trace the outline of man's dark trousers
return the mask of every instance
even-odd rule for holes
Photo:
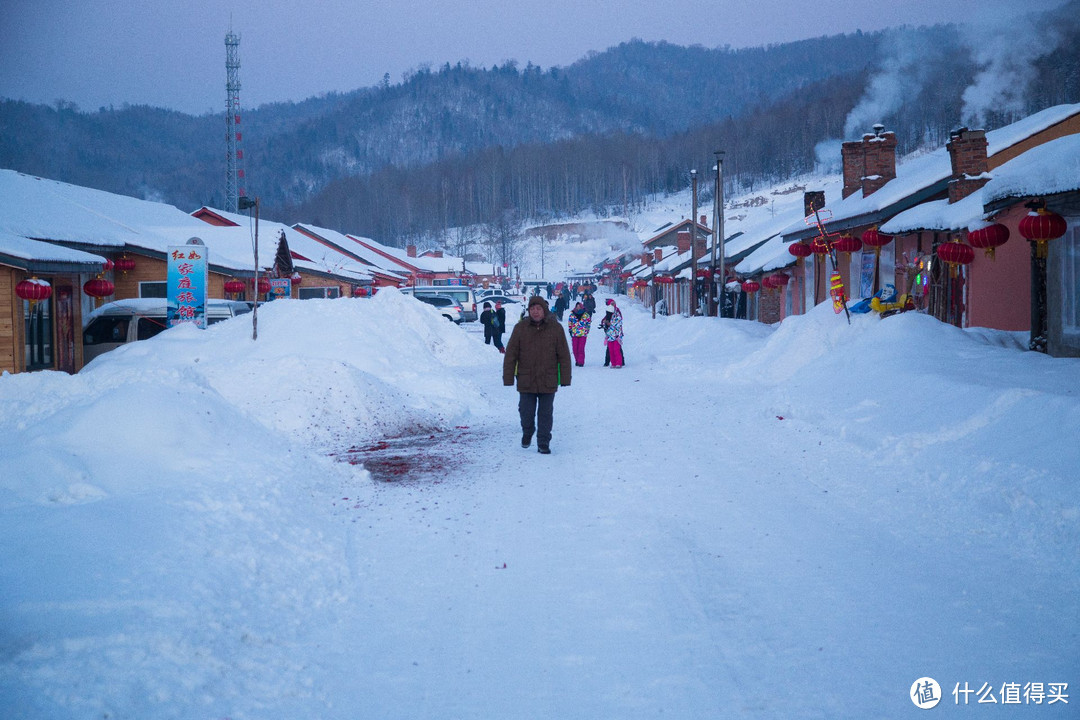
[[[527,393],[521,392],[519,396],[519,411],[523,434],[531,436],[535,431],[538,446],[549,446],[552,435],[554,393]]]

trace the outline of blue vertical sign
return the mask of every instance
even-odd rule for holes
[[[199,238],[191,238],[185,246],[169,246],[168,251],[167,296],[167,327],[188,323],[194,324],[200,328],[206,328],[206,315],[208,275],[207,249]]]
[[[287,299],[291,297],[291,278],[275,278],[270,280],[270,300]]]

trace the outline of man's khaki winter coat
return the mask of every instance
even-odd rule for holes
[[[513,385],[516,374],[518,393],[555,393],[560,386],[571,386],[571,364],[569,347],[564,329],[549,310],[546,301],[534,295],[528,305],[542,304],[545,310],[545,317],[538,323],[533,323],[528,314],[516,324],[506,347],[503,368],[503,381],[506,386]]]

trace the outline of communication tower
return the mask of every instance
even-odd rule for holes
[[[227,148],[227,161],[225,209],[231,212],[238,212],[238,198],[247,194],[244,185],[244,178],[240,104],[239,95],[240,88],[239,75],[240,62],[239,57],[239,48],[240,38],[230,30],[225,37],[227,80],[226,136]]]

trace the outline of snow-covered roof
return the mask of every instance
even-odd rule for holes
[[[382,256],[366,247],[349,236],[341,232],[304,223],[297,223],[292,228],[303,235],[310,233],[335,247],[338,251],[346,256],[350,255],[360,259],[362,267],[365,264],[371,265],[370,269],[404,282],[406,275],[401,272],[401,267],[391,267],[392,263]]]
[[[830,224],[840,226],[857,224],[863,220],[871,222],[886,210],[903,210],[919,203],[944,189],[952,174],[950,158],[946,147],[897,162],[897,176],[868,197],[858,192],[838,201],[825,204]],[[1080,113],[1080,103],[1052,107],[1004,127],[986,133],[988,156],[993,156],[1042,131]],[[789,240],[812,236],[816,231],[809,229],[801,221],[792,223],[781,232]]]
[[[924,203],[901,213],[882,225],[880,230],[887,234],[902,234],[923,230],[959,230],[978,227],[985,218],[987,206],[996,201],[1004,199],[1047,195],[1080,190],[1080,135],[1070,135],[1037,146],[992,171],[990,181],[977,191],[955,203],[942,200]]]
[[[0,231],[0,256],[7,259],[17,261],[19,265],[30,266],[41,263],[74,264],[85,264],[91,266],[98,266],[104,263],[106,258],[94,254],[73,249],[51,243],[31,239],[6,232]]]
[[[101,248],[102,253],[131,248],[163,256],[171,245],[183,245],[192,237],[199,237],[209,250],[211,266],[239,272],[254,269],[254,229],[245,215],[214,211],[238,224],[234,228],[210,225],[173,206],[27,175],[9,170],[0,170],[0,253],[21,257],[31,254],[37,259],[73,262],[101,262],[100,256],[59,247],[51,242],[67,243],[86,248]],[[300,269],[337,274],[347,278],[362,279],[371,276],[360,264],[281,224],[260,220],[259,229],[260,266],[272,265],[280,231],[284,230],[291,248],[309,259],[295,263]],[[51,241],[30,245],[35,240]]]
[[[382,253],[398,264],[397,272],[410,272],[410,268],[415,268],[423,272],[438,273],[460,273],[463,266],[463,258],[448,255],[441,258],[427,256],[417,257],[410,256],[407,250],[388,246],[368,238],[348,235],[348,237],[378,253]],[[466,262],[466,269],[477,274],[491,274],[492,266],[488,263],[472,263],[478,270],[471,270]]]
[[[296,269],[339,276],[348,280],[367,281],[371,279],[370,267],[336,250],[285,224],[260,218],[258,223],[260,266],[266,268],[273,265],[281,232],[285,234],[286,241],[291,252],[302,257],[292,259]],[[211,262],[220,254],[242,263],[241,267],[250,270],[254,265],[253,240],[255,231],[253,219],[246,214],[234,213],[214,208],[206,208],[215,214],[237,224],[237,227],[219,227],[197,220],[201,228],[199,236],[211,249]]]

